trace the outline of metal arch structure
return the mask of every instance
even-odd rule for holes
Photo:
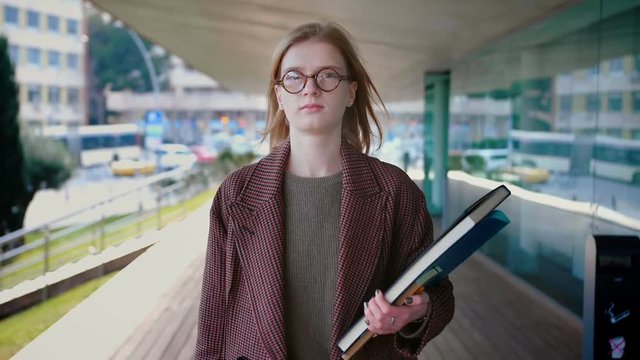
[[[94,5],[111,14],[143,36],[182,58],[193,67],[217,80],[226,88],[252,94],[264,95],[269,85],[269,69],[273,52],[279,40],[291,29],[303,23],[321,20],[333,20],[344,26],[354,37],[374,81],[385,101],[404,101],[423,99],[423,76],[426,71],[436,71],[450,68],[460,59],[492,43],[577,3],[573,0],[458,0],[452,1],[430,0],[327,0],[323,1],[293,0],[248,0],[244,1],[200,0],[90,0]]]

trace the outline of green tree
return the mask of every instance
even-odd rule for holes
[[[100,15],[94,15],[89,18],[89,55],[93,75],[97,76],[97,86],[104,88],[107,84],[111,84],[111,89],[117,91],[127,89],[138,92],[146,92],[153,91],[149,75],[142,56],[128,32],[127,28],[104,22]],[[167,55],[151,57],[156,69],[163,70],[167,62]],[[151,49],[153,44],[143,39],[146,48]]]
[[[21,133],[18,120],[19,108],[18,88],[14,76],[14,70],[7,53],[7,41],[0,36],[0,160],[0,190],[0,236],[19,229],[23,227],[25,213],[37,190],[44,188],[58,188],[71,176],[72,166],[71,157],[64,145],[52,139],[35,137],[27,132]],[[22,245],[25,240],[19,239],[14,242],[1,246],[3,251]]]
[[[90,123],[104,123],[105,113],[103,91],[108,87],[113,91],[130,90],[136,92],[149,92],[153,90],[149,74],[142,55],[125,27],[117,26],[110,22],[105,22],[99,14],[89,16],[89,40],[90,88]],[[168,54],[152,56],[152,61],[157,72],[161,73],[165,72],[168,65]],[[143,39],[144,44],[147,49],[151,49],[153,44]]]
[[[25,209],[19,205],[25,202],[27,189],[26,182],[26,165],[20,138],[20,130],[18,120],[19,106],[18,87],[15,81],[13,65],[8,55],[8,42],[4,37],[0,37],[0,160],[0,217],[0,236],[12,231],[21,227]]]
[[[73,169],[73,163],[70,153],[62,143],[53,139],[34,135],[27,132],[23,132],[22,137],[22,143],[26,161],[28,197],[29,203],[38,189],[52,188],[58,189],[71,177]]]

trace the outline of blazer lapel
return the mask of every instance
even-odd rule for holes
[[[249,283],[251,298],[259,332],[267,351],[273,359],[286,359],[284,308],[284,275],[285,241],[284,202],[281,189],[290,148],[288,141],[277,148],[262,161],[257,164],[246,186],[237,202],[231,207],[233,220],[238,232],[235,238],[243,269]]]
[[[343,183],[340,226],[340,243],[338,263],[338,277],[337,281],[332,333],[332,352],[336,352],[338,340],[362,314],[362,301],[369,298],[372,294],[367,294],[378,262],[384,231],[385,198],[381,192],[367,161],[366,155],[359,152],[350,145],[343,143],[341,150],[343,173]],[[332,354],[332,358],[340,357],[338,353]]]

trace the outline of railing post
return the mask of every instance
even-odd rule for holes
[[[103,211],[101,214],[100,224],[99,235],[99,252],[100,252],[104,251],[105,247],[105,240],[106,234],[105,227],[106,217]]]
[[[49,246],[50,240],[50,229],[48,224],[43,227],[44,235],[44,268],[43,277],[45,277],[45,285],[42,292],[42,301],[48,299],[48,287],[46,284],[46,274],[50,268],[49,258],[50,250]]]
[[[162,185],[161,187],[160,185],[156,198],[156,207],[157,229],[160,229],[162,221],[161,216],[161,200],[163,193]]]
[[[187,216],[187,212],[186,201],[189,197],[191,192],[191,183],[192,185],[191,176],[192,172],[190,169],[188,172],[187,170],[187,175],[182,193],[181,206],[183,218]]]
[[[137,222],[137,236],[140,236],[142,232],[142,217],[143,209],[142,196],[142,192],[141,188],[138,188],[138,201]]]
[[[2,290],[4,289],[3,284],[3,280],[4,276],[3,275],[4,261],[0,261],[0,290]],[[0,248],[0,258],[2,257],[3,251],[1,245]]]
[[[50,267],[49,258],[50,250],[49,246],[50,238],[50,233],[49,224],[45,225],[43,229],[44,233],[44,270],[43,274],[45,274],[49,271]]]

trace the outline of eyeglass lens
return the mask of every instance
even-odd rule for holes
[[[316,82],[317,87],[324,91],[331,91],[338,87],[340,80],[340,76],[336,71],[329,69],[323,69],[313,76],[308,77],[313,77]],[[295,70],[287,72],[283,78],[282,83],[286,91],[293,93],[301,92],[304,87],[308,78],[307,76],[300,72]]]

